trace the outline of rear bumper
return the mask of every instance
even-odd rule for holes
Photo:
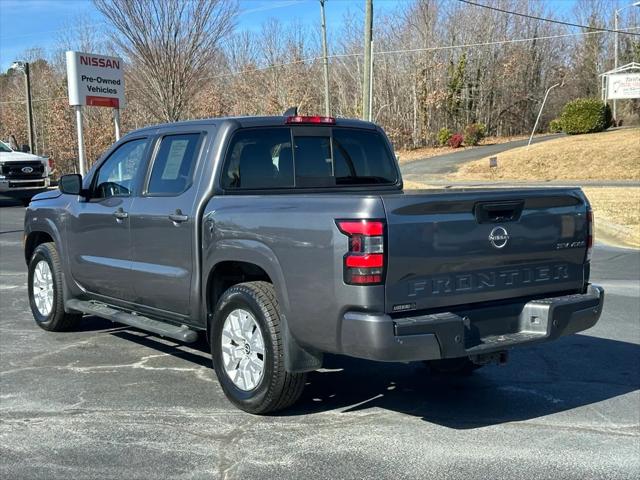
[[[526,345],[552,340],[559,337],[585,330],[595,325],[601,315],[604,299],[604,289],[595,285],[589,285],[586,293],[555,297],[497,306],[473,309],[454,313],[448,312],[410,317],[392,318],[388,315],[354,312],[346,312],[342,324],[342,353],[356,357],[382,361],[416,361],[473,356],[505,350],[515,346]]]

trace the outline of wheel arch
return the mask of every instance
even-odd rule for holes
[[[53,221],[45,217],[44,219],[37,221],[30,219],[26,225],[24,243],[24,248],[25,262],[28,264],[34,251],[41,243],[54,242],[59,253],[62,257],[62,242],[60,234],[57,227]]]
[[[49,233],[42,231],[34,231],[27,235],[25,239],[24,250],[25,260],[27,264],[28,264],[36,248],[40,245],[44,243],[55,242],[53,238]]]
[[[289,300],[285,280],[276,255],[268,246],[261,242],[253,240],[235,239],[217,242],[213,248],[211,256],[205,256],[205,265],[206,281],[204,287],[207,313],[212,313],[220,296],[224,291],[213,292],[217,282],[221,280],[215,276],[221,272],[228,275],[234,272],[243,272],[247,279],[234,282],[239,284],[243,281],[264,280],[273,283],[278,301],[285,313],[289,311]],[[227,288],[235,283],[226,283]]]

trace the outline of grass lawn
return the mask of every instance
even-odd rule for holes
[[[490,169],[488,158],[463,164],[458,171],[448,176],[452,181],[459,180],[531,180],[535,181],[550,180],[640,180],[640,128],[631,128],[610,131],[594,134],[568,136],[532,145],[529,149],[522,147],[510,150],[498,155],[498,168]]]
[[[596,240],[620,246],[640,248],[640,187],[584,187],[583,190],[591,203],[595,218]]]

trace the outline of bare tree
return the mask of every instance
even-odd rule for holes
[[[189,108],[193,95],[202,83],[202,72],[206,72],[215,59],[222,39],[232,31],[238,4],[232,0],[203,0],[181,1],[151,0],[94,0],[95,6],[114,28],[112,39],[116,47],[131,65],[129,81],[138,98],[144,99],[144,104],[154,118],[170,122],[179,120]]]

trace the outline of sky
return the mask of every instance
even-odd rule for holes
[[[74,21],[82,17],[102,28],[105,22],[89,0],[0,0],[0,70],[5,71],[13,61],[18,60],[21,54],[30,48],[39,47],[50,50],[56,43],[58,38]],[[258,29],[263,21],[270,17],[276,17],[286,24],[295,20],[311,26],[319,24],[319,0],[240,0],[240,14],[237,20],[239,29]],[[338,23],[348,10],[356,11],[364,9],[364,0],[326,0],[325,6],[328,28],[330,33],[332,23]],[[392,10],[401,0],[374,0],[374,12],[378,13]],[[550,0],[550,3],[562,13],[569,13],[576,0]]]

